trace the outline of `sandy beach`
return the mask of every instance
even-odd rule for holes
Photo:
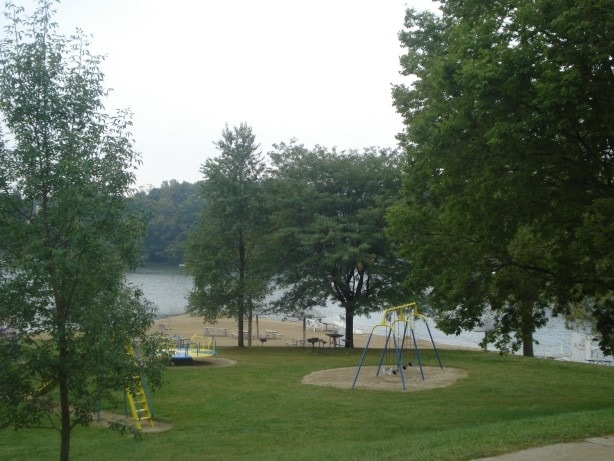
[[[319,338],[314,347],[331,347],[334,340],[331,335],[338,331],[329,325],[325,328],[314,329],[307,326],[303,333],[303,322],[296,320],[280,320],[264,317],[259,317],[258,322],[254,319],[253,325],[252,346],[263,347],[313,347],[310,342],[303,343],[303,339]],[[236,319],[226,318],[218,319],[217,323],[204,323],[202,317],[195,317],[188,314],[183,314],[156,320],[150,332],[155,333],[161,333],[182,338],[190,338],[195,334],[215,337],[217,346],[232,347],[238,345],[238,331]],[[378,334],[373,335],[368,348],[381,349],[385,347],[386,337],[381,334],[384,330],[380,329]],[[354,334],[354,348],[364,348],[369,338],[369,332]],[[431,349],[432,345],[427,341],[418,340],[418,347]],[[343,346],[345,337],[337,338],[337,345]],[[446,345],[435,344],[439,348],[446,348]],[[247,322],[243,327],[247,331]],[[247,337],[244,345],[248,345]]]
[[[204,323],[202,317],[196,317],[186,314],[157,319],[150,333],[160,332],[173,336],[177,335],[182,338],[189,338],[196,334],[216,337],[216,346],[237,346],[238,342],[237,320],[228,318],[219,319],[215,324]],[[302,345],[303,335],[303,325],[302,321],[284,320],[279,320],[263,317],[259,317],[257,325],[254,318],[252,345],[259,347],[296,347]],[[315,347],[330,347],[332,339],[330,335],[338,331],[329,326],[328,329],[321,329],[305,328],[305,339],[316,338],[320,340]],[[364,348],[369,337],[368,333],[354,334],[354,344],[356,348]],[[373,335],[369,348],[383,348],[385,343],[385,336]],[[344,337],[340,337],[340,344],[344,344]],[[310,343],[306,343],[306,347],[312,347]],[[266,338],[266,341],[262,341],[258,338]],[[248,345],[247,337],[244,343]],[[247,322],[244,329],[247,330]]]

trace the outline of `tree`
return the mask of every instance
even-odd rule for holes
[[[608,1],[587,2],[543,0],[479,2],[475,1],[444,1],[440,16],[408,10],[401,40],[408,52],[401,60],[404,75],[415,77],[413,84],[394,88],[394,100],[407,128],[400,137],[410,160],[403,200],[389,213],[391,230],[402,242],[402,253],[413,265],[406,283],[414,290],[431,290],[430,301],[440,314],[439,326],[450,333],[480,325],[485,311],[492,310],[496,327],[489,337],[503,349],[523,347],[524,355],[533,355],[532,331],[544,324],[550,311],[564,314],[574,305],[584,305],[602,325],[602,346],[607,350],[612,337],[612,324],[606,325],[614,307],[612,254],[614,237],[610,218],[614,211],[612,156],[614,90],[612,46],[614,10]]]
[[[401,157],[393,151],[368,149],[363,153],[351,152],[338,153],[319,147],[310,152],[302,146],[293,143],[276,146],[277,151],[271,154],[274,177],[268,188],[271,206],[270,213],[272,224],[270,251],[277,270],[276,284],[283,289],[283,297],[277,302],[278,306],[300,312],[312,306],[323,305],[331,299],[345,309],[346,331],[346,347],[353,348],[353,316],[383,309],[386,305],[407,300],[408,293],[400,285],[406,269],[404,262],[395,256],[394,243],[386,238],[384,216],[386,208],[396,200],[402,177]]]
[[[252,316],[255,309],[267,294],[268,272],[262,264],[262,248],[261,243],[263,219],[261,200],[262,179],[265,167],[260,155],[251,128],[245,124],[230,129],[227,125],[222,134],[222,139],[215,144],[221,153],[219,157],[207,160],[201,168],[204,178],[201,194],[207,203],[198,226],[190,235],[185,266],[194,279],[194,287],[189,297],[188,313],[203,316],[207,322],[224,315],[236,317],[238,322],[238,346],[244,347],[244,317],[248,320],[248,345],[251,345],[252,331]]]
[[[145,257],[147,261],[152,263],[179,264],[184,262],[184,253],[189,234],[196,226],[205,204],[200,195],[200,185],[172,180],[163,182],[161,187],[152,189],[147,192],[141,191],[131,197],[132,206],[146,210],[148,216],[147,231],[145,238]]]
[[[0,318],[3,323],[19,332],[16,341],[0,336],[0,428],[50,427],[60,429],[60,459],[69,460],[71,431],[75,426],[89,423],[103,392],[125,389],[139,372],[146,374],[154,386],[160,383],[161,365],[154,359],[145,334],[153,319],[153,310],[142,300],[139,292],[126,286],[123,275],[126,269],[137,262],[142,225],[137,216],[127,214],[125,198],[134,179],[133,168],[138,162],[128,130],[130,123],[124,112],[111,117],[103,111],[103,77],[99,69],[100,57],[89,54],[87,41],[81,33],[68,38],[56,34],[51,1],[40,1],[32,17],[26,17],[23,9],[8,4],[11,22],[0,48],[0,109],[5,135],[0,150]],[[144,359],[139,366],[125,352],[132,339],[142,340]]]

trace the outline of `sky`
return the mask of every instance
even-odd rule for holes
[[[391,90],[393,84],[409,83],[400,73],[399,57],[404,53],[398,40],[407,7],[436,10],[437,4],[430,0],[63,0],[57,7],[56,21],[65,35],[78,27],[91,36],[93,52],[107,56],[104,63],[105,85],[113,91],[106,101],[107,110],[130,109],[133,114],[135,148],[141,155],[143,163],[137,171],[137,187],[157,187],[166,180],[195,182],[203,178],[200,169],[205,160],[220,155],[213,143],[219,140],[223,129],[245,123],[251,126],[262,153],[270,152],[274,143],[287,142],[294,138],[308,148],[318,145],[341,150],[397,146],[395,135],[402,130],[401,118],[392,105]]]

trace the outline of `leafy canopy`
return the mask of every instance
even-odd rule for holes
[[[441,314],[441,327],[452,333],[481,324],[484,312],[492,309],[496,327],[489,339],[498,341],[502,348],[523,346],[525,354],[532,355],[532,331],[543,324],[550,308],[565,313],[572,304],[583,306],[595,319],[602,334],[604,348],[611,347],[613,286],[612,250],[614,198],[612,183],[612,138],[614,91],[612,44],[614,11],[609,1],[579,2],[570,0],[480,1],[443,1],[440,15],[408,11],[401,40],[408,52],[400,59],[404,74],[415,79],[412,85],[395,87],[394,101],[408,129],[400,136],[408,156],[409,166],[403,201],[390,213],[391,230],[402,240],[403,253],[413,264],[406,283],[414,290],[431,290],[430,301]]]
[[[401,286],[402,275],[406,269],[404,262],[397,257],[394,251],[394,244],[384,233],[386,208],[396,200],[402,177],[401,158],[395,151],[368,149],[363,153],[353,152],[338,153],[318,146],[312,152],[294,143],[278,145],[271,155],[273,166],[272,180],[268,183],[269,213],[274,231],[270,235],[271,261],[276,267],[276,285],[283,290],[283,296],[277,303],[279,307],[299,312],[304,311],[313,306],[324,306],[330,299],[346,310],[346,347],[353,347],[353,316],[375,311],[398,301],[406,301],[407,293]]]
[[[193,230],[204,207],[205,203],[200,194],[201,188],[199,183],[179,182],[175,180],[163,182],[160,187],[147,190],[142,190],[131,196],[131,206],[135,209],[139,208],[146,211],[147,221],[147,230],[144,242],[144,251],[146,262],[176,265],[184,262],[184,254],[188,235]]]

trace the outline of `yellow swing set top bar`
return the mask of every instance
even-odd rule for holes
[[[373,330],[377,327],[384,327],[392,329],[395,324],[399,322],[406,322],[411,323],[412,319],[416,317],[423,317],[418,311],[418,307],[416,302],[412,302],[383,310],[382,321],[378,324],[374,325]]]

